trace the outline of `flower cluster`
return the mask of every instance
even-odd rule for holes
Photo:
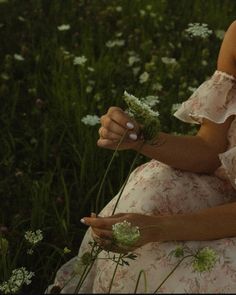
[[[135,226],[132,226],[131,223],[124,220],[123,222],[117,223],[112,226],[112,235],[113,233],[114,242],[119,245],[126,246],[131,246],[135,244],[138,240],[140,238],[140,234],[139,227]]]
[[[133,116],[137,121],[139,123],[142,125],[142,130],[143,136],[145,140],[151,140],[157,135],[160,130],[160,127],[159,114],[157,111],[153,111],[148,104],[144,102],[146,100],[144,99],[139,99],[125,91],[124,94],[124,99],[126,103],[128,106],[128,110],[131,116]]]
[[[32,231],[26,231],[24,236],[25,238],[30,244],[35,245],[43,239],[42,231],[39,229],[34,232]]]
[[[198,23],[190,23],[189,22],[187,30],[186,28],[185,31],[190,37],[199,37],[203,39],[207,38],[208,36],[212,34],[212,30],[209,29],[207,24],[203,23],[202,24]]]
[[[25,267],[21,267],[12,271],[12,274],[8,281],[4,281],[0,286],[0,291],[4,293],[2,294],[10,294],[19,292],[19,291],[23,284],[29,285],[31,283],[31,279],[34,275],[34,273],[32,272],[27,271]]]
[[[75,57],[73,61],[73,64],[76,65],[85,66],[83,65],[87,62],[87,58],[83,55],[81,56]]]
[[[100,118],[98,116],[94,115],[87,115],[80,120],[86,125],[94,126],[95,125],[100,123]]]
[[[195,255],[192,265],[194,270],[199,272],[210,271],[214,266],[217,260],[217,256],[214,250],[213,250],[208,247],[206,247],[202,249]]]

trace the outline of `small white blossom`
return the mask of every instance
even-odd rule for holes
[[[163,87],[159,82],[156,82],[156,83],[152,85],[152,90],[160,91],[164,88]]]
[[[24,57],[23,57],[19,54],[14,54],[14,56],[13,56],[15,60],[20,61],[24,61]]]
[[[116,9],[117,12],[120,12],[124,9],[120,6],[117,6]]]
[[[139,82],[142,84],[147,82],[149,78],[149,75],[146,71],[142,73],[139,77]]]
[[[12,271],[12,274],[8,281],[4,281],[0,286],[0,291],[4,293],[2,294],[10,294],[19,292],[23,284],[29,285],[31,283],[31,279],[34,275],[34,273],[32,272],[27,271],[25,267],[21,267]]]
[[[177,62],[175,58],[163,57],[162,56],[161,61],[165,64],[169,65],[173,65],[177,64]]]
[[[198,88],[189,86],[188,89],[191,93],[192,92],[196,91],[196,89]]]
[[[84,65],[87,61],[87,59],[83,54],[82,56],[76,57],[74,58],[73,63],[75,65],[79,65],[84,66]]]
[[[124,40],[120,39],[114,39],[116,40],[111,40],[106,42],[106,46],[109,48],[112,48],[116,46],[119,47],[124,46],[125,42]]]
[[[70,29],[70,25],[68,24],[63,24],[59,26],[56,28],[60,31],[66,31]]]
[[[134,63],[140,62],[140,58],[137,56],[133,56],[135,55],[131,56],[128,58],[128,62],[129,66],[133,66]]]
[[[181,103],[176,103],[172,105],[171,112],[173,113],[179,109],[181,105]]]
[[[139,67],[134,67],[132,70],[134,76],[136,76],[139,72],[141,68]]]
[[[96,70],[92,67],[88,67],[88,69],[87,67],[88,71],[93,72]]]
[[[149,106],[152,107],[156,105],[158,102],[159,104],[159,97],[157,96],[150,95],[148,96],[143,98],[140,100]]]
[[[39,229],[34,232],[32,231],[26,231],[24,236],[27,241],[31,244],[34,245],[41,241],[43,238],[42,231]]]
[[[208,36],[212,34],[212,30],[209,29],[207,24],[203,23],[202,24],[198,23],[190,23],[189,22],[187,30],[186,28],[185,31],[190,37],[199,37],[203,39],[207,38]]]
[[[86,125],[92,126],[96,125],[100,123],[100,118],[96,115],[87,115],[80,120]]]

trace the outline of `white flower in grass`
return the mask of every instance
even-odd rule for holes
[[[13,56],[15,60],[20,61],[24,61],[24,57],[19,54],[14,54]]]
[[[176,103],[172,105],[171,112],[173,113],[179,109],[181,105],[181,103]]]
[[[34,273],[32,272],[27,271],[25,267],[21,267],[12,271],[12,274],[8,281],[4,281],[0,286],[0,291],[4,293],[2,294],[10,294],[19,292],[21,288],[24,284],[28,285],[30,284],[32,280],[31,279],[34,275]]]
[[[191,93],[192,92],[196,91],[197,88],[195,87],[189,86],[188,89]]]
[[[159,103],[159,98],[160,97],[156,96],[149,95],[149,96],[142,98],[141,97],[141,101],[148,105],[148,106],[153,107],[157,104]]]
[[[39,229],[34,232],[32,231],[26,231],[24,236],[25,238],[30,244],[35,245],[43,239],[43,235],[41,230]]]
[[[69,24],[63,24],[59,26],[56,28],[60,31],[66,31],[70,29],[71,28]]]
[[[76,57],[74,58],[73,63],[75,65],[79,65],[84,66],[84,65],[87,61],[87,59],[83,54],[82,56]]]
[[[118,6],[115,8],[117,12],[120,12],[124,9],[120,6]]]
[[[100,118],[96,115],[87,115],[80,120],[86,125],[92,126],[96,125],[100,123]]]
[[[198,272],[210,271],[214,266],[216,263],[218,257],[217,256],[216,252],[208,247],[206,247],[198,251],[198,252],[194,257],[194,259],[192,263],[193,269]]]
[[[142,84],[147,82],[149,78],[149,75],[146,71],[142,73],[139,77],[139,82]]]
[[[141,67],[134,67],[132,70],[134,76],[137,76],[138,72],[139,74],[140,68]]]
[[[140,237],[140,234],[139,227],[135,226],[132,226],[131,223],[124,220],[123,222],[117,223],[112,226],[112,232],[115,244],[116,243],[122,246],[132,246],[137,242]]]
[[[131,55],[128,59],[128,62],[129,66],[133,66],[134,63],[140,62],[140,58],[138,56],[134,55],[132,57]]]
[[[113,40],[110,40],[106,42],[106,46],[109,48],[112,48],[118,46],[116,47],[121,47],[125,45],[125,41],[121,39],[117,39]]]
[[[177,62],[175,58],[163,57],[162,56],[161,60],[164,64],[169,65],[173,65],[177,64]]]
[[[190,37],[199,37],[203,39],[207,38],[209,36],[213,33],[213,31],[209,29],[207,24],[203,23],[190,23],[189,22],[187,30],[186,28],[185,31],[189,36]]]

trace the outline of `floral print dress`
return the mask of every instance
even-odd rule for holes
[[[148,214],[175,214],[198,211],[198,210],[236,201],[236,119],[234,119],[228,131],[228,139],[229,143],[227,151],[219,155],[222,164],[213,175],[199,174],[178,170],[157,161],[152,160],[140,166],[133,171],[126,186],[115,213],[128,212]],[[210,246],[216,253],[218,258],[212,270],[206,273],[195,272],[187,258],[179,266],[158,291],[158,293],[236,293],[236,237],[208,241],[164,242],[155,242],[147,244],[135,250],[136,260],[129,260],[129,265],[118,266],[112,287],[111,293],[134,293],[136,284],[140,271],[143,270],[146,276],[146,284],[141,276],[136,293],[154,293],[157,287],[166,277],[180,259],[169,255],[179,244],[195,250]],[[203,117],[217,123],[222,123],[230,116],[236,114],[236,79],[228,74],[220,71],[216,72],[198,88],[188,100],[184,102],[174,115],[181,120],[187,122],[201,124]],[[94,264],[79,293],[108,293],[109,288],[116,262],[106,259],[97,259]],[[90,229],[88,229],[81,246],[78,255],[62,266],[57,273],[54,284],[48,287],[47,292],[54,286],[64,287],[60,293],[74,293],[80,277],[79,273],[73,274],[79,259],[86,251],[90,251],[89,241],[92,241]],[[100,216],[110,216],[118,195],[116,195],[101,212]],[[107,252],[103,251],[99,254],[99,258],[107,258]]]

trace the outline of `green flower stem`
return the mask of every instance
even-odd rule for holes
[[[130,175],[132,171],[137,159],[142,148],[145,143],[145,140],[140,146],[132,163],[128,174],[122,187],[118,196],[118,198],[115,204],[114,208],[112,212],[112,215],[114,215],[119,202],[122,194],[126,185]]]
[[[118,266],[123,254],[119,254],[119,257],[116,264],[113,274],[109,287],[108,294],[110,294],[114,279]]]
[[[145,287],[144,293],[148,292],[147,291],[147,281],[146,274],[144,270],[141,270],[139,273],[139,274],[136,284],[134,292],[134,294],[136,294],[140,279],[142,274],[143,274],[144,280],[144,287],[145,285],[144,289]]]
[[[128,128],[123,135],[118,143],[118,144],[114,152],[105,172],[99,188],[98,193],[96,197],[96,203],[95,212],[97,216],[99,209],[99,205],[100,197],[104,183],[106,179],[108,172],[110,169],[111,165],[120,146],[128,132]]]
[[[161,283],[154,292],[153,294],[157,293],[157,292],[161,287],[174,272],[183,261],[184,260],[189,257],[195,256],[193,255],[187,255],[183,257],[176,265],[172,270],[167,276]]]

